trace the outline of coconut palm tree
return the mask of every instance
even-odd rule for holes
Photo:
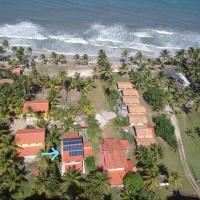
[[[9,48],[9,44],[8,40],[3,40],[2,45],[5,51],[6,50]]]
[[[165,63],[169,58],[170,56],[169,53],[170,53],[167,49],[163,49],[165,50],[161,51],[160,55],[160,59],[161,57]]]
[[[109,63],[108,62],[105,66],[100,68],[100,75],[101,79],[106,80],[104,81],[111,79],[112,75],[112,71]]]
[[[75,54],[73,57],[73,61],[74,59],[75,64],[80,64],[80,58],[81,58],[79,54]]]
[[[0,55],[3,55],[4,53],[5,52],[3,47],[1,45],[0,48]]]
[[[63,55],[63,54],[59,54],[61,55],[58,55],[58,62],[60,62],[62,64],[66,64],[67,63],[66,56]]]
[[[47,59],[45,54],[40,54],[39,60],[43,63],[41,64],[46,64],[47,63]]]
[[[124,50],[121,54],[122,58],[126,59],[125,60],[126,63],[128,56],[128,53],[129,55],[128,50]]]
[[[99,73],[98,75],[98,70],[97,66],[94,66],[93,69],[93,77],[95,81],[95,84],[97,79],[98,79]]]
[[[51,61],[52,63],[57,65],[58,63],[58,57],[57,53],[53,52],[52,52],[50,56]]]
[[[127,75],[129,71],[128,67],[126,63],[122,63],[121,67],[120,68],[120,73],[119,71],[120,75]]]
[[[50,128],[50,129],[47,135],[46,142],[46,149],[49,150],[53,147],[57,148],[60,144],[61,140],[61,135],[58,130],[56,126],[54,125],[53,124]]]
[[[26,52],[28,55],[32,56],[33,49],[31,47],[27,47]]]
[[[89,60],[89,58],[87,54],[84,54],[81,58],[81,62],[82,64],[87,65]]]
[[[110,188],[108,182],[108,178],[107,176],[104,172],[96,171],[94,172],[93,172],[87,176],[86,183],[84,189],[85,189],[84,192],[83,196],[88,199],[91,200],[95,199],[97,200],[101,200],[105,199],[108,195],[110,191]]]
[[[182,185],[182,178],[177,171],[174,171],[170,173],[169,181],[170,187],[174,188],[175,189],[176,189],[180,186]]]
[[[47,174],[47,173],[42,171],[36,178],[34,188],[35,192],[40,195],[44,197],[45,198],[51,198],[56,196],[60,194],[59,182],[57,177],[56,176],[51,174],[52,175]]]

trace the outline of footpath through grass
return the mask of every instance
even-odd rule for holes
[[[162,146],[164,152],[164,156],[162,160],[162,163],[167,167],[168,171],[178,171],[178,172],[182,178],[182,186],[178,188],[182,194],[183,193],[189,195],[194,195],[195,193],[192,187],[185,176],[182,165],[180,160],[180,156],[178,151],[174,151],[173,148],[168,145],[163,139],[159,138],[158,139],[159,144]],[[164,187],[162,188],[156,190],[158,191],[156,191],[160,198],[163,200],[167,199],[167,196],[169,196],[173,189],[169,188],[168,189]]]
[[[184,114],[183,114],[180,116],[178,116],[179,124],[179,126],[181,130],[182,138],[185,149],[186,154],[188,163],[192,173],[193,173],[194,178],[196,179],[198,184],[200,185],[200,136],[198,136],[197,132],[194,131],[196,129],[194,128],[200,127],[200,112],[194,112],[188,115]],[[190,136],[186,134],[186,130],[189,129],[193,130],[194,133],[193,132]]]

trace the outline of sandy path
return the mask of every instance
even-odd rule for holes
[[[170,118],[171,122],[175,129],[175,133],[178,144],[180,156],[181,160],[184,170],[186,176],[188,180],[196,192],[199,198],[200,198],[200,188],[198,184],[196,182],[191,172],[188,164],[187,159],[185,152],[184,146],[182,141],[181,134],[176,116],[170,106],[166,106],[165,109],[166,112],[168,113],[172,113]]]

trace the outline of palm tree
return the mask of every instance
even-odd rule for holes
[[[32,53],[33,51],[31,47],[27,47],[26,52],[28,55],[32,56]]]
[[[104,80],[106,81],[107,80],[111,79],[112,75],[112,71],[109,63],[107,63],[104,68],[103,66],[100,70],[100,77]]]
[[[165,63],[169,58],[170,57],[169,54],[170,52],[166,49],[165,48],[162,52],[161,50],[160,56],[163,60]]]
[[[57,53],[53,52],[52,52],[50,56],[51,60],[52,63],[57,65],[58,63],[58,57]]]
[[[6,50],[9,48],[9,44],[8,40],[3,40],[2,45],[5,51]]]
[[[174,188],[175,189],[176,189],[180,186],[182,185],[182,178],[177,171],[174,171],[170,173],[169,181],[170,187]]]
[[[1,45],[0,48],[0,55],[3,55],[4,53],[5,52],[3,47]]]
[[[54,175],[49,175],[45,172],[42,171],[36,178],[35,183],[35,187],[34,189],[37,194],[41,195],[46,198],[51,198],[57,196],[59,194],[60,194],[59,182],[57,177]]]
[[[15,55],[17,52],[17,47],[15,46],[12,47],[12,51]]]
[[[122,63],[122,66],[120,68],[120,73],[119,71],[120,75],[127,75],[129,71],[128,67],[126,63]]]
[[[41,64],[46,64],[47,62],[47,60],[45,54],[40,54],[39,60],[43,63]]]
[[[82,63],[83,64],[87,65],[88,63],[88,59],[89,59],[87,54],[85,54],[81,57]]]
[[[73,57],[73,59],[75,63],[76,64],[80,64],[80,55],[79,54],[75,54]]]
[[[94,172],[93,172],[87,176],[84,193],[83,195],[84,197],[89,199],[90,200],[96,199],[97,200],[101,200],[105,199],[106,195],[107,197],[110,191],[110,188],[108,183],[108,179],[107,175],[104,172],[96,171]]]
[[[124,50],[121,54],[122,58],[127,59],[128,57],[128,50]]]
[[[60,144],[61,140],[61,135],[58,131],[57,127],[54,125],[53,124],[50,128],[48,135],[47,133],[46,145],[46,149],[49,150],[53,147],[57,148]]]
[[[157,188],[160,187],[159,176],[160,178],[160,173],[158,168],[156,166],[155,168],[147,169],[145,170],[143,178],[144,178],[144,182],[149,189],[153,191]]]
[[[61,53],[58,57],[58,63],[59,61],[62,65],[63,64],[67,63],[66,56],[65,56],[62,54]]]

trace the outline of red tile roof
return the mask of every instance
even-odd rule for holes
[[[122,96],[122,100],[125,104],[129,105],[134,104],[139,104],[139,101],[138,96]]]
[[[146,111],[146,110],[144,106],[140,104],[131,104],[133,105],[128,105],[128,112],[131,113],[139,114],[140,113],[144,113],[145,115]]]
[[[18,76],[21,74],[21,69],[19,68],[15,68],[11,70],[12,73]]]
[[[85,142],[84,145],[84,156],[86,157],[93,156],[93,151],[91,142]]]
[[[30,107],[33,111],[38,112],[48,112],[49,110],[49,102],[46,100],[37,100],[33,101],[26,101],[24,102],[23,111],[26,112],[27,112]]]
[[[123,96],[137,96],[138,98],[139,95],[137,90],[135,89],[126,89],[122,90],[122,92]]]
[[[45,129],[41,128],[36,128],[38,129],[28,129],[18,130],[15,135],[15,138],[16,144],[18,147],[17,152],[19,157],[30,156],[38,155],[37,154],[41,148],[42,150],[45,146]]]
[[[127,148],[131,146],[127,140],[121,140],[110,138],[105,138],[107,139],[103,139],[103,140],[100,147],[101,165],[104,170],[108,172],[109,182],[113,187],[120,187],[122,186],[123,178],[129,170],[130,168],[130,164],[131,163],[127,162],[126,153]]]
[[[110,185],[113,187],[123,187],[123,178],[124,178],[126,174],[125,170],[120,170],[116,171],[108,171],[108,176]]]
[[[132,83],[130,82],[118,82],[117,85],[118,89],[123,89],[121,90],[128,89],[132,89],[133,87]]]
[[[14,83],[14,80],[10,79],[0,79],[0,84],[7,84],[5,83],[10,84]]]
[[[128,114],[128,116],[130,124],[135,126],[138,125],[144,125],[148,123],[148,120],[146,114]]]

